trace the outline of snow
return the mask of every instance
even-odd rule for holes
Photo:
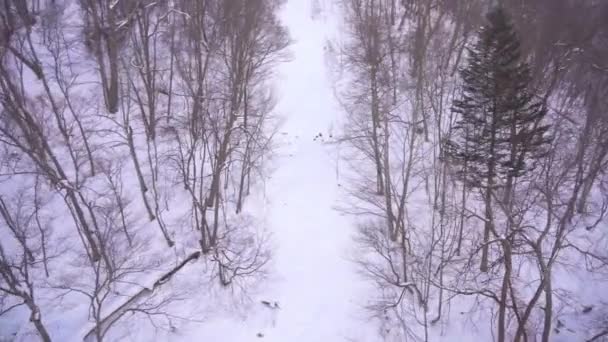
[[[290,47],[292,60],[278,67],[275,87],[278,104],[276,110],[283,122],[275,136],[277,149],[272,165],[273,170],[266,177],[263,189],[256,189],[246,203],[244,214],[255,216],[255,222],[271,234],[273,256],[267,278],[245,296],[230,303],[230,289],[218,288],[217,279],[207,279],[211,262],[200,260],[189,263],[174,277],[158,283],[163,288],[152,295],[175,295],[179,303],[166,308],[177,317],[187,317],[187,322],[171,322],[169,331],[153,329],[144,318],[140,324],[127,315],[107,335],[107,341],[220,341],[235,342],[258,341],[280,342],[349,341],[381,341],[380,322],[370,318],[365,306],[381,292],[364,281],[351,257],[356,249],[354,238],[356,223],[336,209],[349,200],[339,184],[338,173],[347,171],[338,169],[339,145],[331,140],[335,126],[340,128],[343,112],[336,99],[326,58],[338,58],[336,49],[327,41],[337,35],[338,13],[333,13],[329,0],[324,2],[322,10],[310,6],[320,6],[319,1],[289,0],[280,14],[284,24],[288,26],[293,43]],[[477,304],[468,297],[453,298],[440,322],[430,328],[431,341],[470,341],[490,339],[490,321],[493,308],[484,304]],[[82,295],[65,296],[54,312],[41,305],[41,314],[53,337],[61,341],[79,341],[93,326]],[[188,241],[178,241],[175,249],[167,250],[161,240],[158,246],[149,246],[149,254],[142,257],[153,257],[159,262],[175,259],[176,264],[198,247],[195,238]],[[585,305],[605,296],[600,288],[591,286],[571,275],[560,274],[556,277],[564,288],[575,288],[577,293],[587,293]],[[170,265],[165,264],[137,277],[137,285],[129,293],[153,288],[158,276]],[[0,322],[0,326],[19,333],[14,335],[27,340],[26,329],[33,330],[24,317],[21,328],[11,322]],[[559,317],[571,325],[578,324],[578,308],[563,309]],[[421,227],[432,216],[424,214],[425,205],[418,206],[414,200],[409,209],[416,208]],[[103,313],[107,314],[125,302],[113,301],[104,306]],[[175,223],[181,212],[179,208],[167,214],[166,220]],[[75,190],[66,178],[58,183],[59,188]],[[555,340],[572,340],[576,334],[565,332]],[[397,285],[403,289],[415,286],[416,282],[402,282]],[[435,307],[426,315],[431,318],[436,316]],[[385,326],[401,324],[394,321],[385,321]],[[488,244],[505,239],[503,234]],[[412,301],[412,311],[421,309]],[[189,16],[172,8],[173,12]]]
[[[309,341],[372,340],[362,321],[363,315],[359,316],[363,285],[352,264],[347,257],[352,241],[353,229],[346,218],[333,208],[341,198],[335,172],[335,156],[331,147],[313,136],[321,133],[328,137],[328,131],[339,118],[341,111],[334,98],[324,60],[325,35],[332,30],[326,23],[311,19],[310,1],[290,1],[286,6],[283,17],[295,42],[292,48],[294,58],[292,62],[283,66],[282,73],[279,111],[286,114],[287,120],[283,130],[287,132],[289,143],[286,147],[288,154],[283,160],[268,186],[269,194],[272,204],[270,209],[271,223],[277,243],[276,265],[281,279],[277,286],[276,294],[281,306],[275,329],[268,331],[265,340],[274,341]]]
[[[293,59],[280,67],[276,88],[279,101],[277,111],[285,120],[277,136],[279,148],[274,171],[267,180],[265,189],[267,201],[265,208],[275,247],[273,271],[244,319],[230,314],[209,320],[182,336],[184,340],[235,341],[379,341],[372,322],[363,310],[365,286],[348,257],[352,243],[352,224],[334,208],[341,199],[335,169],[336,157],[333,146],[315,137],[321,132],[326,139],[341,115],[341,110],[335,100],[324,59],[324,48],[327,36],[332,28],[325,22],[311,18],[310,4],[306,1],[288,1],[282,13],[282,19],[289,28],[294,43],[290,48]],[[278,308],[262,302],[278,303]]]

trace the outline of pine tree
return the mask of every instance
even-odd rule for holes
[[[448,160],[456,170],[459,177],[468,187],[480,189],[485,199],[485,214],[484,243],[482,251],[481,271],[487,271],[488,257],[488,243],[491,231],[495,233],[493,222],[492,199],[499,187],[503,192],[505,205],[509,206],[514,180],[533,168],[533,162],[547,148],[549,141],[547,134],[548,126],[542,124],[546,111],[541,101],[536,100],[531,88],[531,78],[528,65],[521,56],[519,39],[505,11],[500,7],[491,11],[487,16],[487,25],[480,30],[477,40],[469,50],[468,65],[461,71],[462,85],[462,97],[454,101],[452,110],[458,117],[450,138],[445,145],[445,153]]]

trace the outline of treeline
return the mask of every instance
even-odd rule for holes
[[[359,225],[359,263],[364,274],[374,283],[377,291],[369,308],[381,322],[387,339],[433,341],[448,327],[462,321],[464,332],[476,325],[479,335],[499,341],[550,341],[561,333],[597,341],[607,333],[607,307],[583,301],[582,287],[600,294],[608,261],[604,219],[608,206],[607,169],[608,155],[608,20],[608,4],[600,1],[544,0],[519,1],[361,0],[340,0],[345,37],[331,45],[336,70],[341,71],[338,95],[348,117],[341,142],[349,145],[350,175],[349,200],[342,210],[354,215]]]
[[[67,294],[77,294],[89,308],[89,319],[94,322],[96,339],[101,341],[108,330],[100,326],[108,305],[133,292],[132,284],[166,260],[155,260],[155,252],[172,247],[200,249],[210,266],[208,275],[225,287],[257,276],[270,257],[263,238],[242,213],[246,198],[264,172],[264,162],[272,148],[274,98],[268,85],[274,66],[284,58],[289,36],[276,17],[282,0],[198,0],[174,1],[130,0],[3,0],[0,11],[0,314],[8,316],[25,308],[42,341],[50,341],[53,333],[45,325],[45,309],[50,309]],[[153,316],[163,314],[161,303],[134,308],[131,312]]]

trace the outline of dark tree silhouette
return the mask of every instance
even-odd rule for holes
[[[456,173],[469,187],[480,189],[485,200],[485,221],[481,263],[480,270],[486,272],[488,265],[488,243],[490,232],[494,230],[492,208],[493,197],[497,189],[503,189],[503,203],[508,205],[514,180],[533,168],[535,159],[542,154],[549,142],[547,135],[548,126],[542,124],[546,111],[541,101],[537,100],[535,94],[530,90],[531,78],[528,65],[521,56],[519,38],[505,11],[501,8],[496,8],[487,15],[487,24],[480,31],[477,40],[469,50],[468,65],[461,71],[462,83],[462,94],[460,99],[454,101],[452,111],[457,114],[458,118],[450,139],[446,143],[445,155],[456,168]]]

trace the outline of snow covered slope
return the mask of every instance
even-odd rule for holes
[[[247,312],[240,315],[228,313],[208,320],[200,325],[193,326],[181,337],[187,341],[294,341],[373,341],[377,339],[373,326],[362,309],[364,285],[349,258],[353,230],[347,219],[334,209],[339,200],[340,194],[337,177],[335,148],[330,144],[332,127],[336,126],[341,112],[335,100],[326,68],[324,49],[328,33],[332,30],[330,22],[312,18],[309,1],[291,0],[283,8],[282,18],[288,27],[293,40],[291,61],[282,65],[275,85],[279,102],[276,110],[285,120],[277,136],[278,154],[274,164],[274,171],[267,180],[265,210],[276,251],[273,258],[274,269],[258,295],[253,297],[253,303]]]

